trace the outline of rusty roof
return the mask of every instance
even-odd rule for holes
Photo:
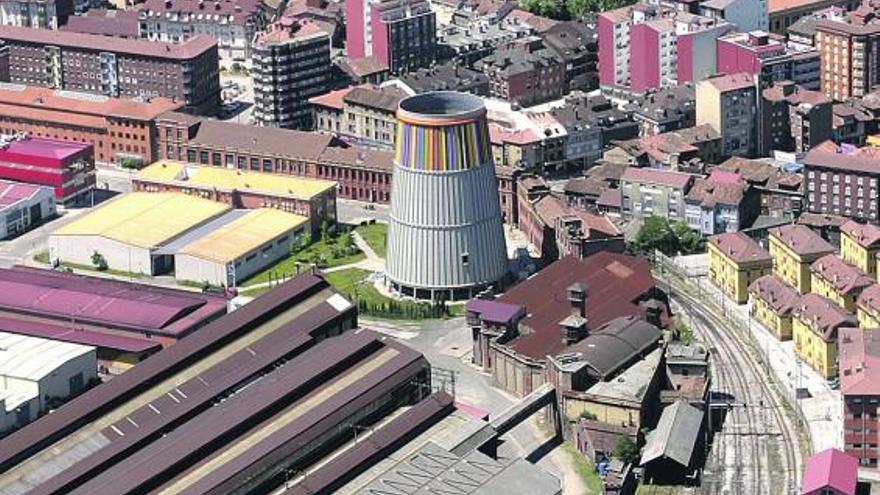
[[[775,228],[770,230],[770,235],[775,237],[790,249],[801,256],[817,255],[830,253],[834,252],[834,247],[809,228],[803,225],[796,224],[792,224]]]
[[[834,342],[837,338],[837,330],[841,327],[858,327],[858,321],[852,314],[845,310],[829,299],[814,293],[807,293],[801,297],[794,309],[793,316],[805,323],[812,331],[826,342]]]
[[[725,255],[737,263],[773,263],[769,253],[760,246],[757,242],[741,232],[731,232],[713,236],[709,238],[709,242],[720,250]]]
[[[836,292],[844,294],[849,294],[855,291],[861,291],[875,282],[860,269],[846,263],[835,254],[828,254],[814,262],[811,266],[812,274],[824,280],[832,286]]]
[[[570,314],[570,306],[567,296],[567,288],[577,282],[585,283],[589,288],[586,307],[588,326],[595,329],[617,317],[635,315],[645,315],[645,310],[639,304],[640,300],[648,297],[655,287],[649,263],[643,258],[608,252],[600,252],[584,259],[565,257],[551,264],[526,281],[520,283],[498,298],[499,302],[524,306],[529,314],[521,321],[521,334],[506,344],[515,351],[536,360],[543,360],[546,356],[559,354],[564,348],[559,322]]]

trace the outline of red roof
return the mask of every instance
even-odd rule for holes
[[[880,312],[880,284],[874,284],[862,290],[857,300],[857,307],[860,307],[872,313],[876,313]]]
[[[812,148],[806,155],[803,161],[806,166],[812,166],[856,172],[877,173],[877,164],[880,159],[880,150],[871,147],[858,148],[848,152],[829,141]]]
[[[825,254],[834,252],[834,247],[809,228],[803,225],[793,224],[791,225],[785,225],[771,230],[770,234],[774,236],[793,251],[801,256],[806,255]]]
[[[823,279],[833,287],[836,292],[844,294],[848,294],[854,291],[860,291],[872,285],[875,282],[860,269],[846,263],[835,254],[828,254],[815,261],[811,266],[811,270],[813,274]]]
[[[354,86],[350,86],[313,97],[308,100],[310,104],[342,110],[344,106],[344,97],[356,87]]]
[[[777,276],[773,274],[769,274],[759,278],[752,283],[749,290],[752,295],[761,299],[772,308],[777,315],[782,316],[790,316],[792,311],[797,304],[800,298],[800,294],[794,289],[785,283]]]
[[[175,60],[186,60],[194,58],[216,47],[218,42],[215,38],[204,35],[197,35],[183,42],[174,44],[137,39],[118,38],[95,34],[11,26],[0,26],[0,39],[11,41],[73,48],[77,49],[103,51],[127,54],[142,57],[152,57]]]
[[[823,488],[833,489],[844,495],[855,495],[858,475],[858,464],[856,459],[837,449],[831,448],[813,455],[806,462],[801,492],[805,494],[819,493]]]
[[[840,328],[838,338],[838,353],[840,388],[844,395],[880,395],[880,329],[853,328]]]
[[[805,322],[815,334],[822,338],[826,342],[836,341],[838,329],[842,327],[854,327],[859,325],[854,316],[829,299],[814,293],[807,293],[801,297],[794,311],[794,316]]]
[[[608,252],[600,252],[586,258],[566,257],[551,264],[529,279],[517,285],[496,300],[500,302],[525,306],[528,315],[520,322],[520,327],[528,329],[506,344],[517,352],[534,359],[543,360],[548,355],[556,355],[564,349],[559,322],[570,314],[570,305],[567,298],[567,288],[575,283],[585,283],[588,291],[586,309],[589,328],[596,329],[615,318],[634,315],[644,315],[645,311],[639,304],[640,300],[647,297],[655,286],[650,266],[644,258]]]
[[[874,245],[880,243],[880,227],[872,224],[862,224],[851,220],[849,220],[840,227],[841,231],[845,233],[863,247],[878,247]]]
[[[737,263],[758,262],[773,263],[769,253],[765,250],[755,241],[742,232],[731,232],[713,236],[709,238],[709,242],[714,245],[723,253]]]
[[[61,122],[72,124],[83,124],[87,127],[102,128],[106,126],[106,116],[142,120],[152,120],[162,113],[182,107],[182,103],[176,103],[169,99],[158,97],[146,102],[129,99],[115,98],[92,95],[77,96],[69,92],[58,93],[54,89],[31,86],[20,86],[8,85],[0,88],[0,114],[13,117],[32,118],[39,121]]]
[[[547,195],[535,203],[535,209],[546,224],[552,227],[558,218],[567,217],[574,217],[580,220],[582,225],[582,229],[588,236],[593,230],[606,236],[613,237],[623,235],[617,227],[606,215],[596,214],[580,209],[570,207],[563,201],[552,195]]]
[[[29,198],[35,195],[39,190],[44,189],[51,191],[51,188],[43,186],[0,179],[0,212],[3,212],[6,206],[12,205]]]
[[[659,184],[677,188],[684,188],[691,183],[693,176],[685,173],[659,169],[629,167],[625,170],[621,180],[627,180],[625,181]]]

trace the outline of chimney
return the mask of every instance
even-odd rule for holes
[[[573,316],[578,316],[582,318],[586,318],[587,286],[585,283],[578,282],[571,285],[567,288],[567,294],[570,305],[570,314]]]

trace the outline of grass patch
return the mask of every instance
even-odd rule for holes
[[[569,442],[563,442],[562,446],[565,452],[570,456],[578,474],[581,478],[587,487],[587,491],[585,495],[601,495],[603,491],[602,481],[593,465]]]
[[[37,262],[45,264],[49,264],[50,262],[49,251],[43,251],[34,255],[33,259]]]
[[[681,487],[672,485],[667,486],[661,485],[646,485],[640,484],[636,491],[636,495],[675,495],[679,493]]]
[[[148,276],[142,273],[136,273],[120,270],[108,268],[103,270],[99,270],[95,267],[91,265],[87,265],[62,261],[59,263],[62,268],[69,268],[73,270],[86,271],[98,274],[104,274],[132,278],[143,278]]]
[[[361,225],[355,228],[355,230],[378,256],[385,259],[386,253],[386,248],[387,232],[388,228],[387,224],[377,222],[371,224]]]
[[[381,319],[398,320],[420,320],[436,318],[444,318],[452,316],[450,307],[446,305],[395,299],[389,298],[377,290],[367,279],[371,271],[355,268],[351,268],[325,274],[329,283],[344,296],[358,306],[360,315]]]
[[[241,288],[267,282],[283,280],[294,276],[308,266],[315,264],[320,268],[328,268],[355,263],[366,258],[365,254],[351,244],[343,247],[338,238],[351,235],[345,233],[338,236],[319,240],[297,250],[274,264],[255,274],[242,283]],[[300,265],[300,270],[297,270],[297,265]]]

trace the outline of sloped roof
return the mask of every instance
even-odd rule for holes
[[[841,451],[834,448],[829,448],[810,457],[806,463],[802,486],[802,493],[809,493],[818,492],[824,488],[832,488],[846,495],[855,495],[858,476],[858,463],[856,459]]]
[[[833,287],[836,292],[844,294],[848,294],[854,291],[865,289],[867,287],[873,285],[874,281],[869,277],[860,269],[846,263],[835,254],[829,254],[817,260],[811,266],[811,270],[813,274],[823,279]]]
[[[829,299],[814,293],[807,293],[801,297],[792,315],[808,324],[809,328],[826,342],[836,341],[837,335],[837,330],[842,327],[853,326],[858,326],[858,322],[853,315],[839,306]]]
[[[649,263],[643,258],[608,252],[600,252],[584,259],[565,257],[551,264],[529,279],[515,286],[496,300],[500,302],[525,306],[528,314],[521,322],[521,326],[529,329],[507,343],[508,347],[531,358],[542,360],[548,355],[556,355],[565,348],[558,323],[571,312],[567,295],[567,288],[577,282],[585,283],[589,289],[586,304],[587,317],[591,328],[598,328],[617,317],[635,315],[644,315],[645,311],[639,304],[640,299],[648,296],[655,286]]]
[[[703,419],[703,412],[683,401],[677,401],[664,409],[656,428],[647,434],[645,447],[642,452],[641,462],[642,466],[654,460],[662,458],[668,458],[683,466],[689,466],[697,441]]]
[[[770,306],[778,316],[789,316],[800,299],[800,294],[793,288],[784,283],[779,277],[774,274],[769,274],[759,278],[752,283],[749,290],[753,297],[758,297]]]
[[[880,247],[880,227],[872,224],[864,224],[849,220],[840,227],[841,231],[846,234],[854,240],[861,246],[867,248]]]
[[[838,338],[838,353],[840,388],[844,395],[880,395],[880,329],[854,328],[840,328]]]
[[[769,253],[765,250],[755,241],[742,232],[732,232],[711,236],[708,241],[736,263],[761,262],[771,263],[772,259]]]
[[[806,255],[812,255],[830,253],[834,251],[834,247],[806,226],[797,224],[793,224],[771,229],[770,235],[774,236],[790,249],[801,256]]]
[[[857,300],[857,306],[872,313],[880,312],[880,284],[873,284],[862,291]]]
[[[660,329],[638,316],[627,316],[614,319],[597,329],[588,337],[567,347],[557,358],[564,356],[576,359],[576,363],[582,363],[592,368],[604,379],[609,378],[631,362],[634,358],[653,346],[660,340],[662,333]]]

